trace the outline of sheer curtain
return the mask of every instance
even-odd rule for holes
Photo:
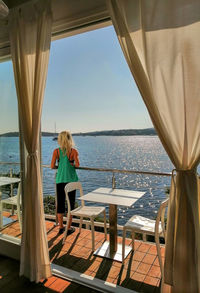
[[[51,38],[51,31],[52,19],[49,0],[40,0],[31,2],[10,10],[9,17],[11,50],[18,101],[19,116],[26,148],[28,153],[26,164],[27,166],[25,176],[23,206],[23,229],[21,255],[20,274],[26,276],[32,281],[38,282],[42,278],[48,278],[51,273],[45,223],[44,218],[42,185],[40,165],[39,146],[39,141],[41,114],[45,87],[49,57],[49,53]]]
[[[200,2],[196,0],[187,1],[183,0],[170,1],[150,0],[107,0],[109,12],[125,57],[143,98],[159,137],[164,147],[176,169],[171,182],[170,201],[168,212],[168,219],[165,266],[165,282],[172,285],[172,292],[200,292],[200,194],[196,169],[200,160],[200,62],[199,54],[200,42]]]

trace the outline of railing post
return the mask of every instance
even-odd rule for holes
[[[13,184],[9,185],[11,186],[10,189],[10,195],[12,198],[13,194]],[[13,170],[11,167],[10,172],[10,178],[14,177],[13,176]],[[12,206],[12,217],[14,214],[14,206]]]
[[[146,235],[147,234],[143,233],[143,241],[146,242],[147,240]]]
[[[112,189],[115,189],[116,186],[115,175],[113,171],[112,180]]]

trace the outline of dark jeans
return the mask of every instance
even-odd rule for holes
[[[64,189],[67,183],[58,183],[57,185],[56,183],[57,195],[57,213],[64,214],[66,211],[65,203],[66,199],[65,191]],[[75,202],[76,190],[75,190],[68,193],[71,207],[71,210],[73,210],[75,206]]]

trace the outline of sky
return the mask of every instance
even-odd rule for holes
[[[137,129],[153,127],[145,106],[124,57],[113,27],[108,27],[80,34],[70,37],[54,41],[51,44],[50,55],[46,87],[43,106],[42,119],[42,131],[55,132],[55,126],[57,132],[67,129],[73,133],[117,129],[128,129],[132,128]],[[14,131],[18,131],[17,101],[13,74],[12,63],[9,61],[0,64],[0,86],[1,90],[0,95],[0,133]]]

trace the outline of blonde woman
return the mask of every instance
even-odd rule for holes
[[[63,220],[63,216],[65,213],[65,193],[64,189],[66,184],[70,182],[76,182],[79,180],[76,171],[75,167],[79,167],[78,151],[74,148],[74,144],[71,133],[68,131],[64,131],[59,134],[58,139],[58,143],[60,147],[54,150],[51,163],[51,169],[58,169],[56,176],[57,201],[57,213],[59,225],[59,234],[62,234],[64,231]],[[75,195],[76,191],[69,192],[69,196],[71,207],[71,209],[74,209],[75,203]],[[71,227],[68,231],[68,234],[74,233],[75,229]],[[70,218],[69,228],[71,226],[72,218]]]

